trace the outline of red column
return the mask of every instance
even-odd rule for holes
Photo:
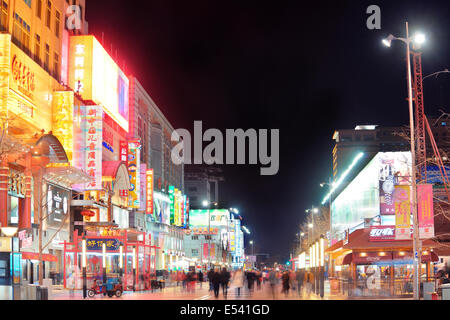
[[[8,226],[8,179],[9,169],[6,161],[2,161],[0,164],[0,221],[1,227],[5,227]]]
[[[31,183],[32,179],[31,162],[31,155],[29,152],[26,156],[25,182],[25,192],[24,207],[21,211],[21,215],[19,218],[19,229],[24,229],[31,228]]]

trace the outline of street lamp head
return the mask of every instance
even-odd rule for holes
[[[382,42],[386,47],[391,47],[392,40],[395,38],[391,33],[387,38],[383,39]]]
[[[203,207],[207,207],[209,204],[210,203],[206,200],[203,200],[202,203]]]
[[[304,236],[304,232],[301,232],[300,235],[302,238]]]
[[[426,40],[425,35],[421,33],[417,33],[413,38],[413,40],[416,44],[420,45],[424,43]]]
[[[314,208],[313,211],[314,213],[318,213],[319,212],[318,208]]]
[[[308,225],[309,228],[313,228],[313,224],[311,223],[309,224]]]
[[[325,183],[320,183],[320,187],[324,187]]]
[[[252,240],[248,243],[253,244],[253,241]]]

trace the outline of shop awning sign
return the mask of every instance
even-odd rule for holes
[[[91,239],[86,239],[86,250],[89,251],[101,251],[103,247],[103,243],[107,244],[106,245],[106,250],[109,251],[115,251],[119,250],[120,245],[120,241],[118,239],[112,238],[111,239],[107,238],[97,238],[99,239],[93,238],[89,238]],[[81,243],[79,245],[81,248]]]

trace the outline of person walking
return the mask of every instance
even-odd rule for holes
[[[216,300],[219,296],[219,292],[221,281],[221,274],[217,271],[213,271],[212,280],[212,284],[214,292],[214,293]]]
[[[212,281],[214,274],[214,270],[212,267],[207,274],[208,279],[209,283],[209,291],[213,291],[213,285]]]
[[[282,276],[282,293],[284,293],[287,298],[288,295],[290,286],[289,285],[289,280],[290,280],[288,271],[285,271]]]
[[[255,273],[251,270],[247,272],[247,282],[249,293],[252,294],[254,286],[255,278]]]
[[[227,291],[230,279],[230,274],[225,267],[224,269],[223,267],[221,274],[221,284],[223,291],[223,295],[226,300],[227,297]]]
[[[232,280],[232,286],[236,288],[237,294],[237,296],[240,296],[240,293],[241,289],[244,285],[244,275],[242,269],[238,269],[234,274]]]
[[[256,271],[255,275],[256,279],[257,286],[257,290],[260,290],[261,288],[262,277],[262,273],[260,271]]]
[[[302,295],[302,290],[304,279],[304,273],[303,269],[298,269],[296,273],[297,289],[298,296],[301,297]]]
[[[273,299],[276,299],[276,292],[275,288],[278,281],[276,272],[273,270],[272,269],[269,273],[268,280],[270,287],[270,291],[271,289]]]
[[[204,276],[201,270],[200,270],[198,274],[198,280],[200,284],[200,290],[202,287],[202,283],[204,280]]]

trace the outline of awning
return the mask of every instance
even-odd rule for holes
[[[50,163],[68,163],[69,161],[65,151],[64,148],[60,142],[57,137],[50,133],[51,134],[45,134],[39,138],[39,139],[36,144],[36,146],[37,146],[44,142],[49,144],[50,149],[49,157],[50,159]]]
[[[381,264],[402,263],[407,263],[413,260],[413,256],[412,252],[400,252],[402,251],[386,252],[379,251],[375,252],[356,252],[350,253],[345,256],[343,260],[342,265],[348,265],[352,263],[359,265]],[[422,255],[421,262],[434,262],[439,260],[439,257],[433,252],[429,251],[425,251]]]
[[[325,248],[325,253],[329,253],[342,248],[343,244],[343,240],[341,240],[337,242],[326,249]]]
[[[72,166],[59,166],[57,167],[48,167],[46,170],[46,178],[52,182],[61,185],[71,188],[73,185],[87,183],[91,181],[91,177],[82,170]]]
[[[102,161],[102,184],[109,186],[105,188],[113,192],[111,183],[114,182],[114,189],[123,190],[128,190],[131,188],[131,184],[129,175],[127,167],[125,162],[119,161]]]
[[[23,261],[24,260],[39,260],[39,253],[31,252],[21,252]],[[42,257],[43,261],[56,262],[58,261],[58,258],[56,256],[49,254],[42,254]]]

